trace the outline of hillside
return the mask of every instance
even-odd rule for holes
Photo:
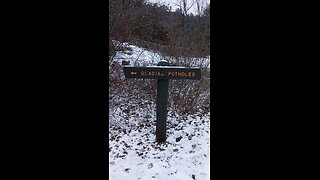
[[[156,2],[152,3],[146,0],[126,0],[122,1],[112,0],[109,3],[109,34],[110,38],[109,43],[109,53],[113,53],[113,45],[112,40],[115,39],[122,41],[128,41],[132,42],[136,40],[148,42],[163,46],[159,49],[163,55],[164,54],[177,57],[207,57],[210,53],[210,5],[207,0],[198,0],[193,3],[193,8],[197,9],[197,13],[194,14],[190,12],[190,7],[186,5],[191,1],[183,0],[179,1],[179,6],[174,9],[166,3],[160,3]],[[140,43],[139,47],[143,47]]]

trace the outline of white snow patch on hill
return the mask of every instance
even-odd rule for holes
[[[123,60],[128,61],[130,61],[130,65],[135,66],[148,66],[157,65],[160,61],[165,59],[167,60],[176,61],[174,57],[164,56],[160,53],[156,51],[154,51],[136,46],[131,44],[127,42],[125,42],[120,45],[123,49],[122,51],[117,52],[115,58],[114,56],[114,61],[121,63]],[[197,67],[199,67],[200,64],[205,65],[210,69],[210,56],[205,57],[207,58],[190,58],[192,63],[191,65]],[[118,41],[114,41],[113,40],[114,44],[118,45],[119,43]],[[184,61],[184,58],[179,57],[179,61]]]
[[[117,54],[114,59],[116,61],[121,62],[122,60],[129,61],[130,61],[130,65],[155,65],[162,59],[163,59],[161,55],[157,52],[156,52],[143,48],[133,45],[130,44],[126,42],[122,44],[122,47],[125,47],[125,49],[126,50],[117,52]],[[120,43],[115,41],[114,41],[116,43]]]

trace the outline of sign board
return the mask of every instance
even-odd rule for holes
[[[184,79],[197,80],[201,79],[201,72],[200,68],[196,67],[190,67],[170,66],[149,66],[143,67],[125,66],[123,70],[126,78],[133,78],[154,79]]]
[[[157,66],[145,66],[147,67],[124,66],[123,70],[126,78],[154,79],[157,79],[157,112],[156,135],[156,142],[164,142],[166,139],[166,126],[167,112],[168,88],[168,83],[169,79],[180,79],[201,80],[201,71],[199,67],[188,67],[172,66],[168,66],[168,62],[164,61],[160,61]],[[129,63],[124,62],[123,65],[127,65]]]

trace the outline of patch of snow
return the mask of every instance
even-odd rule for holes
[[[209,159],[210,137],[210,128],[209,124],[210,118],[210,113],[202,117],[196,116],[189,116],[185,118],[179,117],[173,120],[168,117],[167,130],[167,141],[163,144],[159,144],[155,142],[155,118],[147,120],[136,118],[132,120],[140,123],[133,125],[129,125],[124,132],[122,129],[116,130],[110,128],[109,133],[109,146],[110,150],[109,155],[109,169],[110,179],[124,179],[128,180],[145,179],[154,179],[165,180],[172,179],[181,180],[192,179],[192,176],[199,180],[205,180],[209,179]]]
[[[123,48],[127,50],[117,52],[115,57],[114,58],[115,61],[120,63],[120,65],[122,61],[130,61],[130,64],[127,66],[151,66],[149,67],[157,66],[157,64],[161,61],[168,59],[174,60],[174,58],[173,57],[163,56],[161,53],[143,48],[133,45],[127,42],[123,42],[121,46],[126,48]],[[191,62],[190,66],[195,67],[199,67],[202,63],[202,66],[205,65],[209,68],[210,68],[210,56],[205,57],[207,58],[189,58],[187,59]],[[186,59],[181,57],[177,60],[182,62]],[[121,42],[115,41],[112,42],[116,45],[119,45],[120,43]],[[166,66],[169,67],[171,66]]]

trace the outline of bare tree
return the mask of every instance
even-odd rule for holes
[[[177,3],[174,4],[180,7],[178,8],[182,9],[181,10],[184,16],[187,16],[188,15],[188,11],[192,8],[195,3],[195,2],[194,0],[190,0],[192,1],[188,3],[188,0],[177,0]]]
[[[203,15],[206,4],[206,3],[204,2],[209,0],[195,0],[196,7],[197,9],[197,13],[199,16]]]

